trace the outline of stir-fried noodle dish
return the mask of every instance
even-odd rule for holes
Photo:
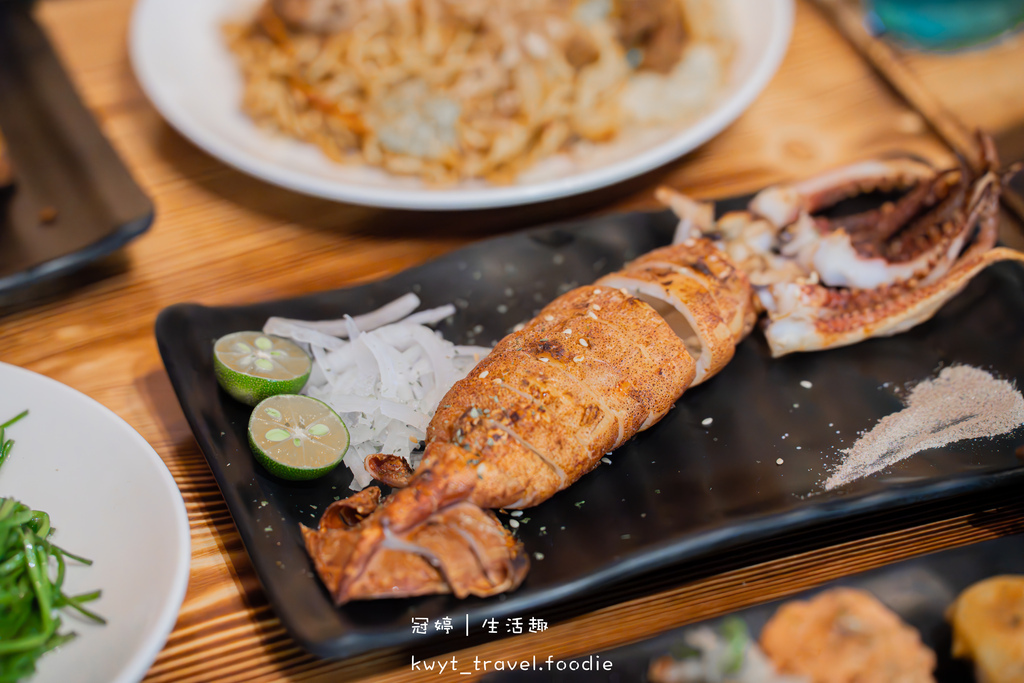
[[[605,143],[637,130],[679,125],[705,111],[721,88],[732,49],[727,4],[714,0],[268,0],[252,20],[226,26],[229,47],[237,58],[244,80],[242,108],[258,125],[313,144],[335,161],[380,167],[391,173],[417,176],[434,185],[481,178],[493,183],[511,183],[529,166],[583,146]]]

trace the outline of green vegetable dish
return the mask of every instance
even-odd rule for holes
[[[0,498],[0,683],[25,679],[34,674],[37,658],[76,637],[72,632],[59,632],[62,624],[58,610],[71,608],[97,623],[105,623],[104,619],[83,605],[100,597],[100,591],[71,596],[62,591],[67,559],[89,566],[91,561],[68,552],[50,542],[49,538],[54,531],[47,513],[31,509],[12,498]],[[0,425],[0,465],[4,464],[15,442],[7,438],[6,430],[27,415],[26,411]]]

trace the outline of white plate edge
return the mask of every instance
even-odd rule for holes
[[[50,386],[53,390],[69,393],[98,409],[126,432],[127,437],[135,441],[155,466],[158,479],[167,489],[174,504],[174,523],[179,537],[178,541],[179,561],[175,570],[169,598],[164,604],[152,633],[127,661],[119,675],[112,683],[132,683],[142,680],[163,648],[176,622],[187,591],[191,569],[191,531],[184,500],[175,480],[161,457],[139,432],[116,413],[92,397],[55,379],[19,366],[0,361],[0,372],[20,373]]]

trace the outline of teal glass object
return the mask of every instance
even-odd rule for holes
[[[869,24],[876,33],[883,33],[913,47],[941,51],[961,49],[984,43],[1024,25],[1024,0],[866,0]]]

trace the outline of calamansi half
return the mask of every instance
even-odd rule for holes
[[[292,341],[255,331],[243,331],[229,334],[216,341],[214,347],[214,364],[217,380],[221,387],[235,399],[252,406],[270,396],[280,394],[296,394],[303,388],[311,373],[312,361],[306,352]]]
[[[323,401],[306,396],[281,394],[264,399],[255,407],[249,420],[248,433],[250,446],[256,459],[272,474],[288,480],[309,480],[325,475],[340,463],[349,446],[349,433],[347,427],[335,411]]]

